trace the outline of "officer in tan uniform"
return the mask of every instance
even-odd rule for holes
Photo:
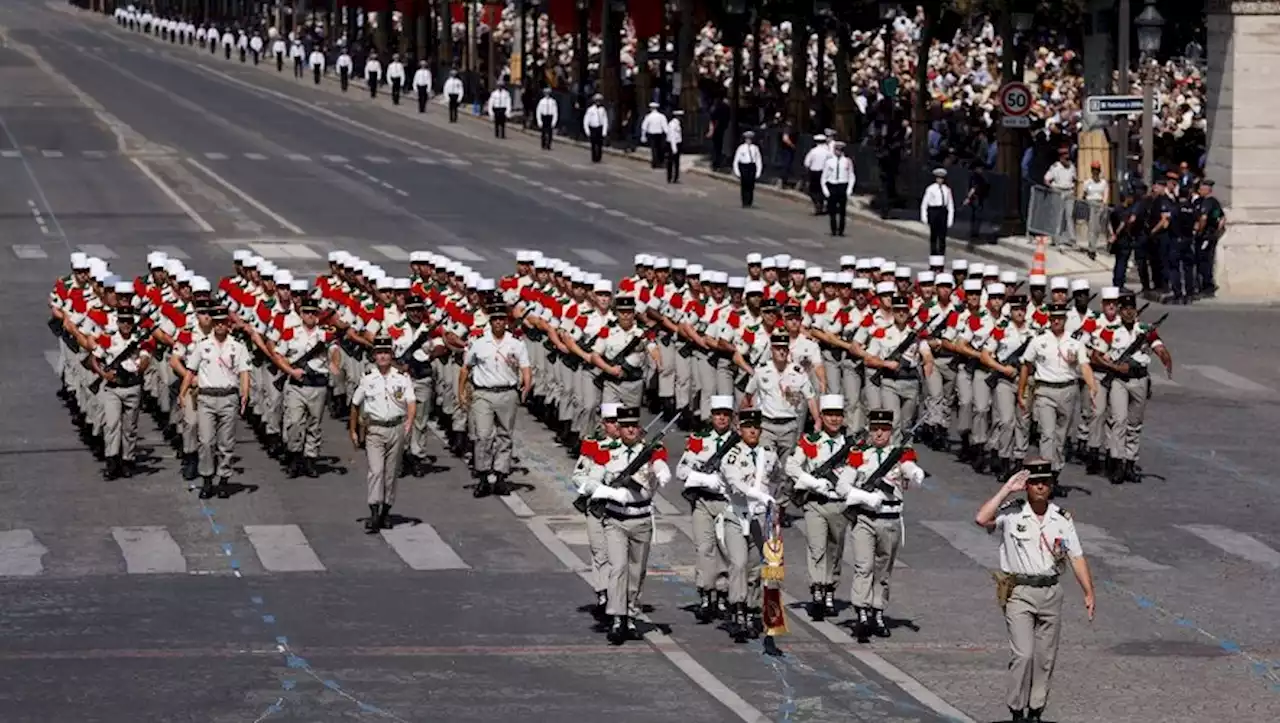
[[[201,499],[213,497],[213,479],[216,474],[219,480],[218,497],[224,500],[230,496],[229,480],[232,474],[231,461],[234,449],[238,416],[244,415],[250,400],[250,374],[251,364],[249,350],[238,340],[230,337],[231,322],[226,307],[212,309],[213,335],[198,343],[191,355],[187,373],[179,392],[179,398],[196,386],[198,433],[200,450],[198,468],[202,480]]]
[[[368,465],[368,487],[367,502],[371,513],[364,528],[367,534],[375,534],[381,529],[392,529],[388,517],[395,499],[396,487],[405,440],[411,429],[416,409],[412,380],[392,365],[393,344],[390,337],[378,336],[373,341],[374,367],[360,380],[351,399],[352,407],[349,418],[349,434],[354,447],[359,448],[358,420],[364,414],[368,425],[365,436],[365,447]]]
[[[1050,462],[1035,460],[1005,482],[1001,489],[978,510],[975,521],[981,528],[1000,534],[1000,572],[997,576],[997,590],[1009,635],[1012,657],[1008,668],[1005,699],[1015,722],[1039,723],[1047,701],[1059,643],[1064,592],[1059,578],[1069,565],[1083,592],[1085,608],[1091,622],[1095,613],[1095,595],[1092,577],[1071,514],[1049,502],[1056,477]],[[1005,502],[1011,495],[1026,490],[1026,499]]]
[[[512,445],[517,404],[526,400],[533,381],[526,344],[507,333],[509,310],[505,302],[495,301],[488,306],[490,328],[486,334],[473,338],[467,348],[458,378],[458,387],[463,408],[469,408],[475,427],[473,466],[478,479],[474,492],[475,498],[489,495],[491,485],[495,494],[506,495],[510,493],[507,478],[511,471]]]

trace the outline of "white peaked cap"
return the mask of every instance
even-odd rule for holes
[[[999,266],[989,264],[983,267],[983,277],[999,277],[1000,271]]]
[[[114,291],[114,288],[117,283],[124,281],[120,276],[113,274],[109,274],[102,282],[103,286],[108,290]]]
[[[894,269],[894,275],[896,279],[908,279],[912,278],[912,268],[905,266],[899,266]]]
[[[1114,286],[1108,286],[1102,288],[1100,292],[1100,296],[1102,300],[1114,300],[1119,298],[1119,288]]]
[[[278,271],[278,267],[273,262],[267,261],[260,262],[258,267],[260,275],[264,275],[273,276]]]
[[[477,289],[478,284],[481,278],[479,274],[475,273],[469,273],[464,277],[463,281],[466,288],[473,290]]]
[[[982,284],[980,279],[972,278],[967,278],[964,283],[963,286],[964,291],[969,292],[979,292],[982,288]]]
[[[762,281],[756,280],[750,280],[745,283],[744,293],[749,294],[763,294],[764,290],[764,285]]]
[[[407,278],[394,278],[392,288],[396,290],[407,290],[411,288],[411,281]]]
[[[1000,274],[999,278],[1000,282],[1007,284],[1016,284],[1018,280],[1018,274],[1014,271],[1005,271]]]
[[[746,277],[735,276],[733,277],[729,277],[727,283],[728,287],[732,289],[744,289],[746,282]]]
[[[594,293],[613,293],[612,281],[606,279],[602,279],[594,282],[592,289]]]
[[[553,272],[557,273],[564,274],[566,267],[570,265],[563,260],[557,259],[551,259],[549,263]]]
[[[761,264],[762,268],[766,269],[773,268],[775,269],[779,267],[779,263],[777,257],[773,256],[763,257]]]
[[[879,270],[882,274],[891,273],[896,273],[897,267],[896,262],[885,260],[879,266]]]
[[[1090,282],[1086,279],[1076,279],[1071,281],[1070,289],[1072,292],[1087,291],[1090,289]]]
[[[969,268],[969,264],[967,260],[963,259],[957,259],[952,262],[952,271],[964,271]]]
[[[1070,281],[1065,277],[1052,277],[1050,284],[1051,290],[1068,290],[1070,287]]]
[[[377,281],[376,285],[379,290],[394,290],[396,279],[381,273]]]
[[[569,275],[569,280],[574,284],[581,285],[586,283],[586,273],[578,269]]]
[[[176,275],[177,282],[181,284],[189,284],[194,277],[194,272],[188,269],[184,269]]]
[[[702,265],[698,264],[688,264],[686,271],[687,276],[700,278],[704,276],[704,270]]]
[[[802,259],[792,259],[788,265],[788,269],[792,271],[805,271],[807,268],[807,263]]]
[[[70,261],[71,268],[81,270],[89,268],[89,257],[84,252],[75,252],[71,254]]]
[[[855,263],[855,270],[860,271],[869,270],[876,267],[873,263],[874,260],[869,258],[864,257],[858,259]]]
[[[241,261],[242,265],[248,268],[258,268],[260,260],[257,256],[250,255]]]
[[[806,275],[806,279],[821,278],[824,276],[823,268],[814,266],[815,267],[808,267],[805,271]]]
[[[779,268],[786,268],[790,265],[792,258],[789,254],[780,254],[775,256],[775,262]]]
[[[275,278],[277,285],[289,285],[294,279],[292,273],[286,270],[282,270],[276,273]]]
[[[917,281],[922,284],[931,284],[935,282],[935,272],[928,270],[917,272]]]
[[[872,288],[870,280],[863,277],[855,277],[852,282],[852,288],[855,290],[869,290]]]
[[[821,282],[825,285],[834,285],[839,283],[839,272],[824,272],[820,274]]]
[[[753,252],[746,255],[746,261],[747,265],[757,264],[761,264],[763,260],[763,255],[757,252]]]
[[[820,411],[837,411],[844,412],[845,402],[843,395],[837,394],[825,394],[820,397],[819,403]]]
[[[834,274],[836,279],[835,283],[841,285],[853,285],[855,281],[855,276],[853,272],[842,271]]]
[[[731,395],[712,395],[710,399],[710,407],[713,411],[722,409],[731,410],[735,409],[734,397]]]
[[[494,291],[496,287],[495,280],[488,278],[483,278],[479,280],[477,287],[477,291],[484,292]]]
[[[180,260],[174,259],[168,259],[162,263],[164,270],[170,274],[175,275],[181,272],[185,267]]]
[[[516,259],[518,263],[532,263],[534,257],[532,252],[527,250],[520,250],[516,252]]]
[[[1028,283],[1029,287],[1040,287],[1047,286],[1047,279],[1045,275],[1041,274],[1031,274],[1028,278]]]
[[[656,257],[653,261],[653,267],[656,269],[669,269],[671,264],[670,260],[665,257]]]
[[[670,265],[671,269],[676,270],[682,270],[687,269],[688,263],[687,259],[681,258],[675,258],[670,261]]]
[[[872,257],[869,261],[871,268],[879,269],[886,263],[886,259],[882,257]]]
[[[858,260],[856,256],[852,255],[844,255],[840,257],[839,262],[840,266],[844,267],[847,266],[855,266]]]
[[[191,287],[192,291],[197,293],[202,292],[208,292],[212,291],[210,282],[208,279],[202,276],[195,276],[191,282]]]
[[[304,278],[295,278],[289,282],[289,288],[291,292],[296,292],[300,294],[305,294],[309,288],[308,280]]]
[[[644,253],[638,253],[634,255],[634,261],[633,265],[647,265],[651,263],[651,260],[648,254]]]
[[[990,284],[987,288],[987,292],[988,296],[1000,296],[1005,294],[1007,290],[1005,284],[998,282]]]
[[[118,294],[131,294],[135,292],[132,284],[126,281],[118,281],[113,286],[113,290]]]
[[[603,278],[601,274],[593,272],[589,272],[585,274],[585,283],[592,286]]]
[[[938,255],[932,255],[928,257],[928,263],[930,267],[941,267],[945,266],[946,260],[944,256]]]
[[[543,258],[537,258],[533,263],[535,269],[546,269],[550,267],[549,259]]]
[[[110,275],[108,267],[104,266],[95,266],[90,269],[90,274],[94,280],[100,283],[104,282]]]
[[[425,263],[429,261],[430,257],[429,252],[421,251],[414,251],[410,253],[409,259],[410,263]]]
[[[338,262],[341,260],[343,252],[341,251],[330,251],[327,255],[327,260],[330,262]],[[420,252],[412,252],[410,255],[410,260],[413,261],[415,255]]]
[[[949,285],[954,287],[956,281],[952,273],[944,272],[937,274],[935,281],[935,285]]]
[[[242,262],[249,258],[252,255],[250,251],[241,249],[242,250],[235,250],[233,253],[233,260],[237,262]]]
[[[612,419],[616,418],[619,409],[621,405],[618,403],[603,403],[600,408],[600,414],[603,419]]]
[[[101,269],[105,270],[107,266],[106,262],[102,259],[97,257],[89,257],[87,261],[90,270]]]
[[[876,284],[875,289],[876,295],[891,294],[895,293],[896,289],[895,283],[891,281],[881,281]]]
[[[147,263],[149,268],[163,267],[168,260],[168,256],[163,252],[152,252],[147,254]]]
[[[544,257],[544,254],[540,251],[534,250],[530,252],[534,261]]]

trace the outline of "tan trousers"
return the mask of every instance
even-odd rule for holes
[[[804,518],[809,580],[811,584],[825,585],[838,584],[849,525],[843,514],[845,506],[842,501],[832,502],[808,501],[804,506]]]
[[[925,378],[926,396],[926,417],[929,424],[938,425],[945,429],[950,426],[951,414],[955,402],[957,373],[954,357],[936,357],[933,374]]]
[[[1017,384],[1011,380],[1005,379],[998,382],[994,392],[994,402],[992,410],[993,427],[988,446],[1004,459],[1023,460],[1026,456],[1029,444],[1030,411],[1024,411],[1017,406]]]
[[[216,476],[224,480],[229,479],[232,474],[231,461],[234,449],[240,401],[238,395],[216,396],[202,394],[198,396],[197,415],[199,446],[198,472],[203,477]]]
[[[972,390],[972,410],[970,443],[976,446],[983,446],[988,442],[991,428],[991,414],[993,391],[986,382],[990,372],[984,368],[973,371],[971,384]]]
[[[725,577],[728,565],[727,550],[721,546],[716,534],[716,519],[725,512],[728,505],[726,501],[719,501],[699,499],[693,507],[691,518],[692,531],[696,550],[695,585],[700,590],[727,590],[727,581]],[[727,528],[725,532],[727,547],[728,533]]]
[[[640,611],[640,597],[647,567],[653,533],[653,520],[651,516],[627,519],[618,519],[606,516],[604,525],[607,542],[609,568],[608,603],[606,613],[613,616],[637,616]]]
[[[1086,396],[1088,390],[1081,381],[1080,398],[1077,407],[1080,411],[1077,415],[1079,422],[1077,429],[1077,439],[1084,441],[1087,447],[1091,449],[1102,449],[1107,442],[1106,431],[1108,416],[1109,389],[1099,384],[1098,393],[1093,397],[1097,407],[1091,407]]]
[[[1110,427],[1108,437],[1109,453],[1114,460],[1137,461],[1139,451],[1140,441],[1151,382],[1149,378],[1123,381],[1117,378],[1112,381],[1108,393],[1108,405],[1110,412]]]
[[[425,458],[426,454],[427,442],[430,435],[429,422],[434,409],[435,394],[434,378],[430,376],[420,379],[415,379],[413,383],[416,405],[416,410],[408,445],[410,454],[419,459]]]
[[[845,398],[845,416],[846,428],[850,433],[857,434],[863,431],[866,426],[865,406],[862,394],[863,378],[861,367],[847,356],[839,363],[841,384],[838,388]]]
[[[512,439],[519,396],[517,391],[494,391],[474,389],[470,413],[474,421],[474,469],[480,472],[492,472],[507,474],[511,471]]]
[[[199,453],[198,418],[195,401],[193,395],[194,389],[177,402],[181,412],[179,424],[183,442],[183,453],[188,454]]]
[[[405,440],[403,420],[391,426],[369,425],[366,435],[366,450],[368,467],[367,486],[367,504],[385,504],[389,506],[394,504],[400,462],[402,457]]]
[[[755,520],[751,522],[748,530],[744,531],[739,520],[734,517],[726,520],[724,532],[725,538],[725,550],[728,561],[728,597],[730,603],[746,603],[748,607],[754,609],[762,606],[761,576],[763,538],[760,526]]]
[[[1014,588],[1004,612],[1010,643],[1011,658],[1007,677],[1006,706],[1013,710],[1045,707],[1060,640],[1060,624],[1064,593],[1059,583],[1048,587],[1018,586]]]
[[[618,403],[626,407],[638,407],[641,403],[643,392],[643,381],[638,380],[624,382],[608,381],[604,384],[601,403]]]
[[[601,404],[601,389],[595,386],[593,368],[584,363],[576,372],[572,372],[572,381],[576,403],[574,409],[573,430],[584,437],[599,428],[599,411]]]
[[[590,514],[586,514],[585,518],[588,543],[591,557],[592,573],[591,577],[593,588],[597,592],[607,590],[610,582],[610,572],[607,537],[605,531],[605,521]]]
[[[919,400],[920,384],[917,379],[890,379],[886,378],[881,380],[879,391],[879,408],[894,412],[894,428],[892,444],[901,444],[903,435],[914,423]]]
[[[306,458],[314,459],[319,456],[322,437],[321,422],[324,410],[327,386],[301,386],[286,382],[283,394],[284,422],[284,433],[289,453],[302,453]]]
[[[1073,383],[1065,387],[1051,387],[1037,383],[1033,405],[1033,414],[1039,430],[1039,453],[1041,457],[1051,462],[1053,470],[1058,471],[1064,467],[1063,450],[1078,392],[1077,386]]]
[[[141,398],[141,385],[125,387],[112,387],[104,383],[100,389],[98,396],[103,408],[104,421],[103,430],[104,452],[107,457],[119,456],[123,461],[133,461],[136,455],[137,429]]]
[[[890,579],[901,542],[902,519],[876,519],[869,515],[860,515],[853,529],[853,573],[851,601],[854,606],[884,610],[890,600]]]

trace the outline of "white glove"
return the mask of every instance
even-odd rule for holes
[[[845,499],[846,504],[850,506],[859,506],[873,512],[878,512],[885,500],[885,496],[879,491],[873,492],[869,492],[856,487],[849,491]]]
[[[623,502],[626,498],[626,491],[621,488],[616,488],[601,484],[592,492],[592,500],[604,500],[618,502]]]
[[[820,479],[806,472],[801,472],[796,479],[797,487],[817,492],[825,492],[830,484],[825,480]]]
[[[718,478],[713,474],[694,471],[690,471],[686,477],[684,488],[700,487],[705,488],[713,488],[718,487]]]

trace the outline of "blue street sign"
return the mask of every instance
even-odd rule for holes
[[[1141,113],[1143,109],[1143,96],[1091,96],[1086,99],[1086,109],[1088,113],[1095,115],[1124,115]]]

